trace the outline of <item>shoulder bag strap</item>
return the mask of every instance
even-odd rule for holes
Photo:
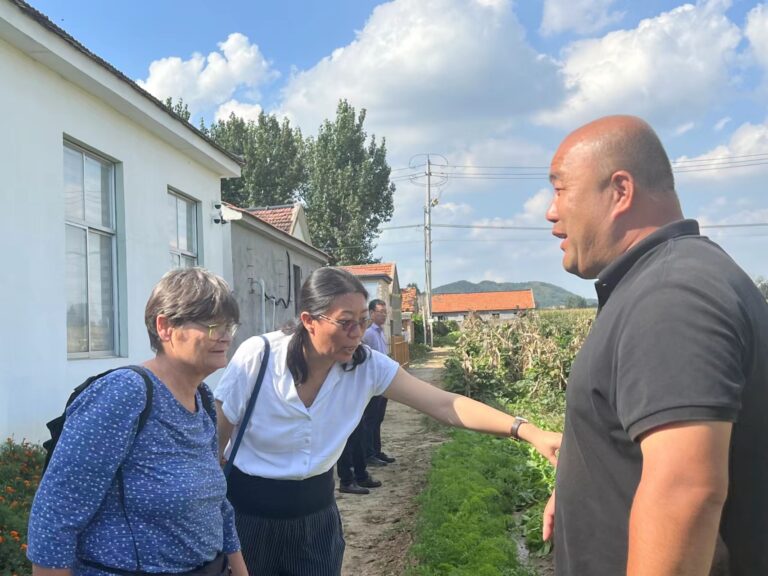
[[[258,375],[252,392],[247,405],[245,413],[239,425],[239,430],[226,464],[224,468],[224,476],[228,477],[234,463],[235,456],[238,450],[247,425],[250,420],[264,377],[269,359],[270,351],[270,343],[264,335],[260,336],[263,340],[265,345]]]

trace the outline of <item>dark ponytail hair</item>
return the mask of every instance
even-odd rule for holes
[[[327,312],[331,307],[335,298],[346,294],[357,293],[363,295],[366,300],[369,294],[362,283],[348,271],[333,267],[325,267],[314,270],[307,278],[303,284],[300,292],[298,309],[299,313],[306,312],[314,317]],[[309,334],[299,317],[296,327],[285,332],[295,334],[288,345],[287,360],[287,365],[297,385],[304,383],[308,379],[309,369],[304,352],[309,346]],[[351,362],[344,365],[345,370],[350,371],[366,360],[368,354],[365,348],[361,343],[353,354]]]

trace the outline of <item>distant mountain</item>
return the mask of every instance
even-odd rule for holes
[[[492,281],[483,281],[479,283],[473,283],[465,280],[461,280],[432,289],[432,294],[449,294],[522,290],[530,288],[533,290],[534,298],[537,308],[551,308],[567,306],[573,306],[581,297],[556,285],[538,281],[515,283],[508,282],[500,283]],[[596,306],[597,302],[593,299],[585,299],[588,306]]]

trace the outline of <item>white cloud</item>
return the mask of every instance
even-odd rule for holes
[[[715,124],[714,129],[716,131],[720,131],[733,119],[729,116],[727,116],[722,118]]]
[[[227,120],[231,114],[235,114],[237,116],[246,120],[250,120],[257,121],[259,116],[262,111],[262,107],[257,104],[248,104],[232,99],[220,105],[215,112],[214,121]]]
[[[231,33],[225,41],[218,44],[219,51],[212,52],[205,56],[196,52],[187,61],[175,56],[154,61],[150,65],[147,80],[136,80],[139,85],[160,99],[182,97],[193,113],[218,105],[230,99],[237,89],[247,89],[252,97],[258,97],[257,87],[277,77],[269,62],[263,57],[257,45],[251,43],[245,35],[238,33]]]
[[[349,45],[339,48],[312,68],[295,74],[284,89],[281,110],[307,133],[313,133],[323,119],[333,117],[338,100],[345,97],[354,107],[368,109],[366,124],[369,133],[385,136],[392,147],[415,153],[464,146],[480,135],[503,131],[535,110],[556,103],[559,89],[555,65],[547,58],[537,53],[526,43],[525,33],[507,0],[395,0],[376,7],[363,29]]]
[[[674,130],[674,135],[678,136],[682,135],[688,132],[695,127],[695,122],[688,122],[678,126]]]
[[[695,157],[681,156],[673,162],[677,181],[696,180],[718,180],[742,178],[768,172],[768,124],[758,124],[744,123],[732,135],[728,143],[720,145],[706,153]]]
[[[545,0],[540,33],[545,36],[553,35],[570,30],[582,34],[589,34],[600,30],[621,20],[625,14],[615,11],[611,12],[610,9],[616,0]]]
[[[471,233],[472,238],[485,239],[498,238],[500,234],[513,232],[517,234],[517,230],[492,229],[487,227],[511,227],[522,228],[528,237],[532,236],[531,231],[540,234],[544,231],[537,230],[532,231],[525,228],[548,228],[549,226],[545,218],[546,211],[551,201],[552,193],[550,189],[542,188],[524,202],[522,212],[515,214],[510,218],[503,218],[499,217],[479,219],[472,222],[472,225],[486,227],[473,229]],[[546,234],[542,238],[547,238]]]
[[[749,40],[756,60],[764,67],[768,70],[768,5],[764,4],[758,4],[749,12],[745,29],[745,34]]]
[[[563,103],[556,108],[538,115],[538,121],[544,124],[567,127],[611,113],[635,113],[656,122],[668,124],[677,120],[681,109],[691,114],[707,108],[727,87],[729,80],[729,65],[736,57],[736,52],[742,33],[724,14],[730,3],[718,0],[707,0],[694,5],[686,4],[653,18],[642,20],[635,29],[613,31],[598,39],[578,41],[565,48],[563,54],[562,77],[569,94]]]

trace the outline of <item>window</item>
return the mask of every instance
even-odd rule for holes
[[[64,143],[65,251],[66,256],[67,348],[69,356],[114,355],[117,347],[115,256],[116,245],[115,212],[115,165],[110,162],[69,143]]]
[[[299,308],[299,299],[301,290],[302,282],[302,272],[301,267],[297,265],[293,265],[292,269],[293,271],[293,285],[295,314],[298,317],[300,311]]]
[[[494,319],[496,320],[500,319],[500,313],[492,313],[491,315],[493,320]]]
[[[185,267],[191,267],[197,265],[198,258],[197,229],[197,203],[187,198],[169,190],[168,197],[168,211],[170,238],[170,256],[172,268]]]

